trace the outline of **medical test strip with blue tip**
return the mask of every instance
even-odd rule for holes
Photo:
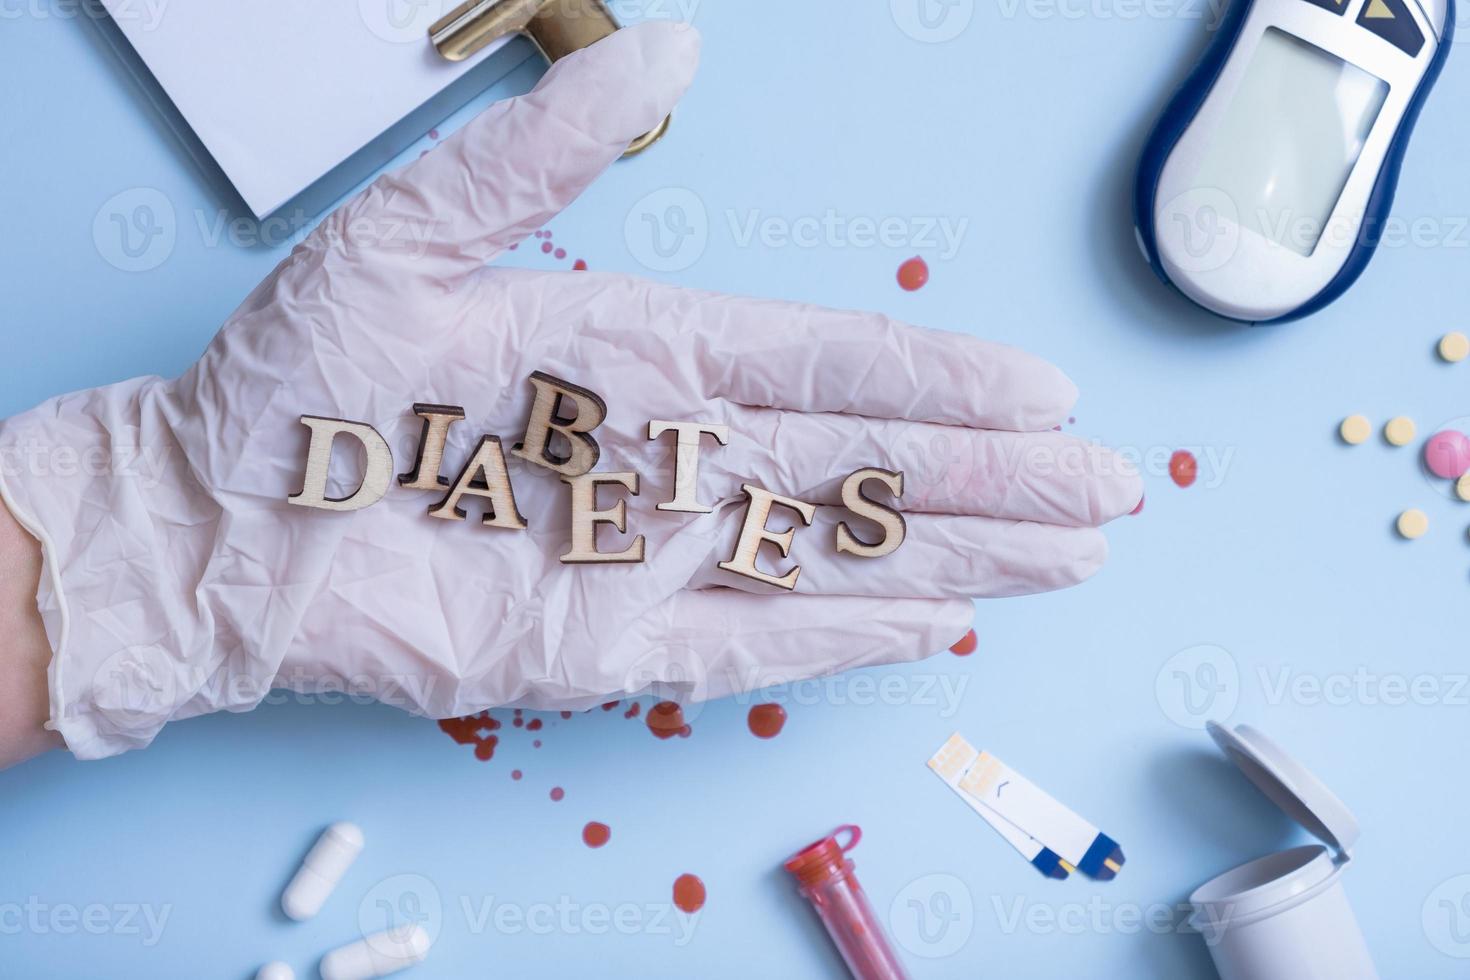
[[[1025,858],[1047,877],[1062,880],[1068,877],[1073,867],[1052,850],[962,790],[959,784],[980,754],[959,735],[955,733],[929,761],[929,767]]]
[[[1116,842],[989,753],[982,751],[959,782],[959,789],[1048,846],[1079,871],[1097,880],[1110,880],[1115,877],[1125,861],[1121,848]]]

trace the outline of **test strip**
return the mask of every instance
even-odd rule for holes
[[[960,789],[960,783],[980,754],[956,732],[928,762],[929,767],[1027,860],[1048,877],[1060,880],[1066,879],[1074,867],[1059,857],[1055,852],[997,813]]]
[[[1110,880],[1115,877],[1125,861],[1121,846],[988,752],[982,752],[960,780],[959,789],[1054,850],[1061,858],[1089,876],[1099,880]]]

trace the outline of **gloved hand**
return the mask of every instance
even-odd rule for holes
[[[1016,350],[858,314],[720,296],[597,273],[544,274],[484,268],[485,262],[543,225],[673,107],[693,77],[699,41],[692,29],[652,23],[628,29],[554,65],[534,92],[493,107],[414,165],[381,179],[330,217],[243,302],[195,368],[174,382],[150,377],[60,398],[0,425],[0,449],[10,461],[65,451],[79,466],[11,467],[0,488],[15,517],[42,541],[46,567],[38,597],[54,655],[49,671],[51,719],[78,758],[98,758],[147,744],[167,721],[222,709],[249,710],[275,685],[310,692],[333,684],[441,719],[505,705],[576,710],[670,681],[697,698],[928,654],[958,640],[973,620],[972,599],[1067,587],[1094,573],[1106,556],[1098,525],[1134,507],[1140,481],[1118,458],[1049,429],[1068,414],[1076,389],[1056,368]],[[512,459],[511,482],[528,530],[482,527],[475,497],[465,522],[427,516],[443,494],[392,487],[377,505],[345,514],[289,505],[303,486],[308,414],[369,422],[387,438],[398,474],[411,469],[421,427],[412,403],[464,406],[468,418],[452,426],[443,471],[452,480],[484,432],[503,437],[506,450],[525,432],[536,370],[591,388],[607,402],[598,470],[636,470],[642,495],[628,498],[628,535],[605,538],[604,551],[646,538],[644,564],[564,566],[570,535],[569,490],[552,471]],[[891,556],[868,560],[835,550],[836,507],[820,506],[815,526],[799,528],[788,561],[765,548],[763,567],[802,569],[794,594],[724,571],[745,513],[744,482],[818,505],[837,505],[843,476],[868,465],[906,473],[907,541]],[[714,511],[700,515],[655,510],[674,495],[671,438],[647,439],[652,418],[728,424],[729,446],[704,441],[698,494]],[[355,487],[351,456],[339,444],[333,484],[339,497]],[[428,251],[402,228],[433,228]]]

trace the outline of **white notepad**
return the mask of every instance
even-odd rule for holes
[[[427,39],[427,27],[455,5],[454,0],[101,0],[113,19],[104,29],[136,71],[139,61],[168,101],[258,219],[291,205],[315,213],[411,143],[425,131],[535,52],[526,41],[499,40],[465,61],[454,63],[440,57]]]

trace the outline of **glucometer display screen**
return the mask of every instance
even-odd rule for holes
[[[1237,210],[1236,222],[1306,257],[1313,252],[1386,98],[1389,86],[1373,75],[1279,29],[1269,27],[1264,34],[1201,165],[1195,185],[1222,190]]]

